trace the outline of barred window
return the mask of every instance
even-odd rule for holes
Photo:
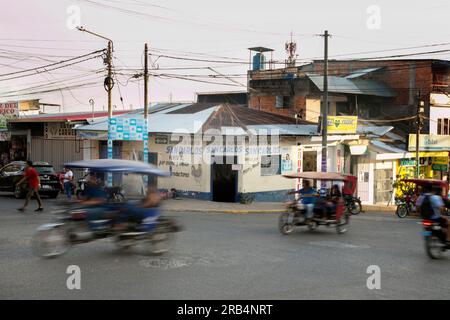
[[[281,173],[281,155],[264,155],[262,156],[261,157],[261,176],[265,176],[280,175]]]

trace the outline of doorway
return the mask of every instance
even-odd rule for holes
[[[391,200],[392,196],[393,173],[392,169],[375,169],[375,183],[374,187],[375,191],[375,203],[387,203]]]
[[[211,173],[211,182],[212,200],[218,202],[237,202],[237,193],[238,171],[233,170],[233,164],[236,164],[237,160],[237,156],[212,156]]]
[[[122,153],[123,143],[124,142],[120,141],[115,140],[117,141],[113,141],[113,159],[122,159]],[[99,158],[102,159],[106,159],[108,158],[107,145],[107,141],[100,141],[99,144]],[[113,186],[121,186],[123,182],[122,175],[122,173],[113,173]],[[105,174],[103,178],[106,183],[107,180],[107,175]]]

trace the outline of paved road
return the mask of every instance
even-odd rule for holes
[[[28,213],[24,214],[14,211],[22,202],[0,194],[0,299],[110,299],[114,298],[121,299],[440,299],[449,298],[450,286],[450,255],[445,259],[438,261],[429,260],[425,254],[417,220],[411,219],[400,220],[391,214],[383,213],[368,213],[353,217],[349,231],[346,235],[338,235],[333,228],[323,228],[313,232],[301,229],[289,236],[283,236],[277,231],[277,214],[259,214],[241,215],[193,213],[172,213],[185,227],[185,231],[179,233],[174,251],[160,258],[143,256],[135,253],[119,253],[111,242],[105,240],[77,246],[59,259],[42,260],[33,256],[30,249],[30,238],[36,227],[51,218],[50,207],[56,203],[51,200],[46,200],[47,210],[41,214]],[[68,290],[66,286],[66,270],[69,265],[78,265],[81,269],[81,290]],[[381,290],[369,290],[366,286],[367,276],[366,270],[369,265],[378,265],[381,269]]]

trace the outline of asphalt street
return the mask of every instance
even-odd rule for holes
[[[158,257],[145,256],[137,252],[119,252],[110,240],[102,240],[73,247],[67,254],[55,259],[40,259],[32,254],[30,240],[38,225],[51,221],[51,210],[56,204],[55,200],[45,200],[46,210],[38,215],[33,212],[35,203],[31,203],[28,213],[21,213],[15,210],[23,202],[5,194],[0,196],[0,299],[7,299],[448,299],[450,291],[450,252],[443,260],[430,260],[425,254],[420,225],[415,218],[399,219],[391,213],[364,213],[352,217],[348,232],[339,236],[333,228],[322,227],[315,231],[300,229],[288,236],[281,235],[277,228],[278,214],[269,213],[240,215],[236,214],[206,213],[181,212],[165,214],[175,217],[184,227],[184,231],[177,234],[177,240],[171,253]],[[81,274],[81,289],[69,290],[66,285],[67,268],[72,265],[80,266]],[[372,265],[379,266],[381,273],[381,288],[369,290],[366,283],[369,276],[366,269]]]

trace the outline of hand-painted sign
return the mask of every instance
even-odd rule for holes
[[[328,116],[327,119],[327,130],[328,134],[354,134],[356,133],[357,125],[357,121],[358,117],[356,116]]]
[[[168,135],[158,134],[155,137],[155,143],[158,144],[168,144],[169,140],[169,139]]]
[[[44,135],[45,139],[75,139],[76,135],[76,133],[72,125],[65,123],[45,123],[44,126]]]
[[[0,103],[0,129],[6,129],[7,127],[7,120],[18,116],[19,114],[19,103],[17,102],[8,102],[4,103]]]

